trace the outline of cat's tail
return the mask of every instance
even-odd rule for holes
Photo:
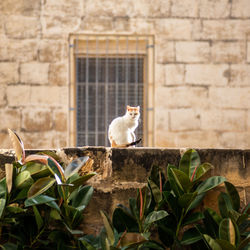
[[[142,139],[141,138],[131,143],[127,144],[126,143],[126,147],[134,146],[140,143]]]

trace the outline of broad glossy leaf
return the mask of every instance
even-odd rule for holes
[[[222,217],[218,214],[217,213],[217,212],[210,208],[206,208],[205,212],[206,210],[209,214],[217,224],[218,226],[222,220]]]
[[[17,176],[15,180],[15,187],[18,189],[22,189],[24,188],[32,185],[34,181],[33,180],[29,172],[25,170],[21,172],[17,175]]]
[[[194,212],[187,216],[185,216],[185,220],[184,218],[182,225],[184,226],[195,223],[205,218],[204,217],[204,216],[202,212]]]
[[[50,217],[54,219],[55,220],[61,220],[62,219],[59,212],[55,209],[52,209],[50,212]]]
[[[168,180],[170,184],[171,188],[177,197],[181,196],[184,192],[181,190],[177,184],[172,170],[174,169],[178,169],[174,166],[169,164],[167,168],[167,172]]]
[[[115,241],[115,238],[113,228],[111,223],[108,217],[105,212],[101,210],[100,213],[102,217],[105,229],[106,229],[107,236],[109,241],[110,245],[113,245]]]
[[[51,171],[54,175],[56,174],[60,179],[63,182],[65,182],[64,170],[63,169],[59,163],[54,160],[54,159],[49,157],[48,160],[48,166]]]
[[[44,223],[42,217],[39,212],[39,211],[36,206],[33,206],[33,209],[37,225],[38,230],[39,232]]]
[[[187,230],[186,230],[183,235],[181,242],[181,245],[189,245],[199,241],[203,239],[202,236],[199,231],[198,232],[196,228],[191,228]]]
[[[217,219],[217,215],[215,215],[216,212],[212,210],[208,210],[211,208],[204,210],[204,218],[203,222],[207,233],[214,238],[218,238],[219,234],[219,226],[220,222],[218,223]]]
[[[228,214],[232,221],[234,221],[236,223],[241,216],[242,215],[238,212],[234,210],[228,210]]]
[[[83,186],[85,187],[81,187],[73,192],[71,195],[69,199],[72,201],[72,206],[76,208],[78,207],[87,206],[93,194],[94,189],[93,188],[92,186]]]
[[[219,238],[222,239],[226,240],[227,241],[231,243],[229,244],[235,245],[236,239],[236,234],[235,229],[233,223],[230,218],[226,218],[222,220],[219,226]]]
[[[12,188],[12,184],[13,170],[13,164],[9,164],[7,163],[6,162],[5,167],[6,182],[8,193],[10,193]]]
[[[25,163],[32,162],[39,162],[45,165],[49,164],[48,163],[48,156],[46,155],[32,154],[33,155],[28,155],[25,159]]]
[[[24,203],[25,205],[25,207],[33,206],[34,205],[38,205],[46,203],[53,201],[57,200],[56,199],[52,197],[45,195],[39,195],[37,196],[32,198],[26,199]]]
[[[229,182],[225,181],[224,183],[225,185],[227,194],[228,194],[231,201],[232,206],[234,210],[238,211],[240,207],[240,198],[237,190],[233,184]]]
[[[17,134],[18,133],[16,133],[10,129],[8,129],[8,132],[13,145],[13,147],[15,151],[17,161],[22,164],[24,163],[25,156],[25,152],[23,143],[22,141]]]
[[[213,238],[208,235],[204,234],[206,235],[203,235],[203,236],[208,244],[212,249],[213,250],[223,250],[220,245],[220,244],[217,243]]]
[[[132,213],[132,214],[136,219],[139,224],[140,218],[140,208],[137,207],[137,203],[135,199],[133,198],[129,198],[129,207]]]
[[[0,198],[5,198],[6,200],[7,195],[7,191],[6,178],[4,178],[0,180]]]
[[[186,210],[187,212],[195,208],[201,203],[204,198],[206,193],[201,193],[200,195],[199,193],[191,203],[187,209]]]
[[[188,178],[192,178],[191,177],[194,171],[200,164],[200,159],[199,155],[196,150],[192,149],[190,149],[186,151],[182,157],[179,164],[179,170],[180,170],[185,173],[188,177]]]
[[[194,201],[197,196],[197,192],[193,192],[195,193],[186,193],[181,196],[178,198],[178,202],[181,207],[186,209],[187,208],[188,208],[193,201]]]
[[[222,191],[218,197],[218,202],[220,213],[223,218],[225,218],[229,217],[229,210],[232,210],[233,209],[232,206],[230,199],[228,195],[229,194],[227,194],[223,192]]]
[[[34,197],[39,195],[43,193],[49,189],[55,183],[55,179],[54,179],[50,177],[43,177],[35,182],[30,188],[28,192],[28,198],[34,198]]]
[[[17,214],[21,213],[25,213],[27,210],[28,209],[24,209],[18,206],[10,206],[12,205],[6,207],[6,213]]]
[[[83,240],[80,239],[81,242],[84,246],[86,250],[95,250],[97,249],[90,244],[90,243],[85,240],[81,239]]]
[[[115,228],[118,232],[118,233],[123,232],[126,230],[129,232],[138,232],[139,230],[138,225],[136,220],[127,210],[120,207],[119,207],[115,209],[112,216],[112,223]]]
[[[196,171],[196,173],[193,180],[196,180],[194,181],[198,180],[208,172],[209,170],[214,168],[213,165],[212,165],[209,163],[204,163],[200,165],[199,165]]]
[[[72,175],[76,173],[85,165],[89,158],[88,156],[83,156],[85,157],[81,157],[74,160],[65,168],[65,170],[64,174],[66,179],[67,179],[72,176]]]
[[[32,177],[33,178],[39,178],[47,176],[51,175],[50,174],[50,172],[47,166],[43,164],[34,162],[28,162],[26,165],[26,166],[25,170],[30,172],[30,174]]]
[[[216,239],[216,242],[220,245],[223,250],[236,250],[237,248],[235,247],[227,241],[222,239]]]
[[[171,171],[175,180],[176,183],[180,189],[184,192],[188,192],[191,186],[191,182],[190,182],[189,178],[184,172],[177,169],[171,168]]]
[[[163,191],[163,194],[164,200],[168,205],[171,209],[173,214],[174,214],[177,219],[180,218],[181,214],[181,212],[182,208],[179,206],[178,201],[178,197],[176,197],[169,191]]]
[[[160,203],[162,200],[162,193],[161,193],[159,188],[153,181],[149,180],[148,181],[149,185],[152,191],[153,196],[156,203]]]
[[[0,198],[0,218],[1,218],[5,207],[6,201],[6,199],[2,198]]]
[[[69,227],[70,225],[70,229],[74,229],[79,226],[82,222],[83,218],[83,213],[81,212],[77,209],[69,205],[64,204],[63,207],[62,212],[65,219],[68,225]]]
[[[73,180],[74,181],[69,181],[70,179],[70,177],[67,181],[67,183],[69,183],[73,185],[74,186],[70,186],[69,188],[70,192],[74,191],[77,188],[82,185],[83,185],[90,179],[97,174],[96,172],[92,172],[92,173],[87,174],[83,176],[77,176],[79,177]]]
[[[199,185],[197,189],[199,195],[200,194],[204,192],[206,192],[221,184],[225,181],[226,181],[226,178],[221,176],[213,176],[209,178],[204,181]]]
[[[165,210],[162,210],[158,211],[154,211],[152,212],[146,217],[145,222],[146,225],[149,225],[153,223],[162,219],[168,215],[168,214]]]

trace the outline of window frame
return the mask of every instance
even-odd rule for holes
[[[69,102],[68,117],[68,147],[75,147],[77,144],[77,132],[76,125],[77,127],[76,96],[76,62],[77,52],[76,52],[79,41],[83,42],[87,39],[91,41],[94,40],[104,38],[109,39],[109,41],[116,41],[118,36],[120,40],[121,39],[127,39],[128,43],[136,41],[139,37],[140,41],[145,41],[146,43],[145,53],[143,54],[145,57],[145,66],[147,70],[144,69],[145,78],[144,87],[146,90],[144,94],[144,117],[146,118],[143,122],[143,134],[146,134],[146,140],[144,140],[143,146],[154,147],[155,143],[155,127],[154,129],[155,124],[154,93],[155,95],[154,76],[155,55],[154,48],[154,35],[142,35],[120,34],[91,34],[87,33],[85,34],[70,34],[69,39],[69,86],[68,84],[69,97],[68,104]],[[135,55],[132,50],[129,51],[131,55]]]

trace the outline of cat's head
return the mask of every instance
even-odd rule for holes
[[[126,114],[130,119],[134,120],[138,120],[140,116],[140,106],[134,107],[130,107],[132,106],[127,105],[127,109]]]

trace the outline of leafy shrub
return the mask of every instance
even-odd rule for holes
[[[22,141],[15,132],[8,130],[14,147],[16,156],[16,161],[11,164],[5,164],[6,177],[0,180],[0,237],[1,247],[5,249],[79,249],[84,248],[80,240],[84,233],[78,228],[83,222],[83,211],[89,203],[93,193],[93,187],[83,184],[96,174],[92,173],[82,176],[77,173],[79,169],[83,167],[88,160],[87,156],[79,158],[73,161],[64,169],[58,161],[57,155],[50,152],[49,155],[42,152],[34,155],[25,156],[25,152]]]

